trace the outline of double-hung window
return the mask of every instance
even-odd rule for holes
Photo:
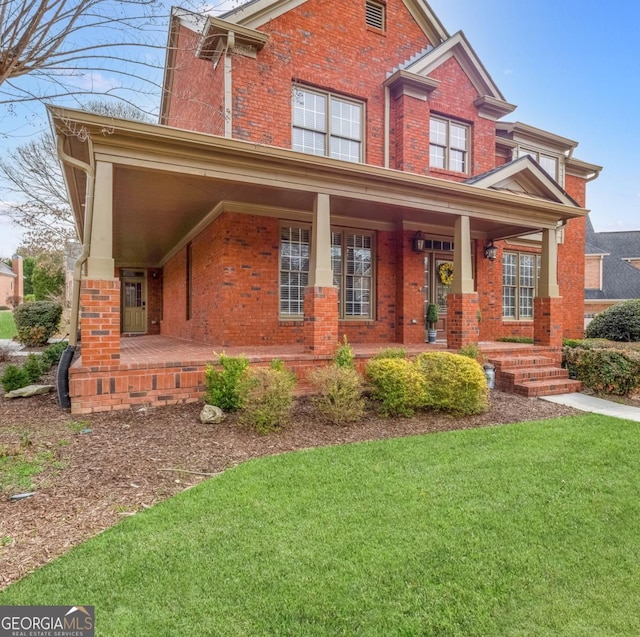
[[[333,228],[331,234],[331,260],[334,284],[338,289],[339,317],[343,319],[349,318],[372,319],[374,311],[373,294],[373,233],[357,230]],[[310,245],[310,228],[282,226],[280,236],[280,314],[284,317],[298,317],[303,315],[304,289],[308,284]]]
[[[533,304],[539,278],[541,260],[539,255],[525,253],[503,252],[503,314],[504,318],[519,320],[533,319]]]
[[[545,154],[535,150],[520,147],[518,150],[518,157],[522,157],[528,155],[532,157],[554,180],[559,181],[559,169],[558,171],[559,163],[558,158],[552,155]]]
[[[292,148],[296,151],[355,162],[363,162],[363,118],[364,107],[362,103],[329,93],[293,86],[293,119]]]
[[[469,149],[469,127],[463,124],[454,121],[436,117],[430,117],[430,167],[464,173],[468,173]]]

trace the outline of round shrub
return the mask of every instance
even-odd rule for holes
[[[640,299],[635,299],[616,304],[608,308],[594,317],[585,330],[585,334],[587,338],[602,338],[614,341],[622,341],[627,342],[634,341],[640,341]]]
[[[363,383],[361,375],[353,368],[344,367],[334,364],[326,367],[316,368],[309,373],[308,378],[318,393],[312,399],[317,409],[324,418],[333,424],[340,425],[360,420],[363,416],[365,403],[362,397]]]
[[[240,417],[241,422],[249,425],[260,433],[268,433],[278,429],[286,423],[293,403],[293,392],[296,382],[295,375],[285,369],[279,361],[274,361],[269,368],[249,368],[240,380],[239,387],[240,396],[243,396]]]
[[[423,375],[426,387],[425,407],[439,411],[445,411],[460,415],[464,415],[482,413],[488,409],[488,389],[486,379],[482,368],[478,362],[468,357],[447,352],[421,353],[416,360],[416,365]]]
[[[425,392],[426,384],[423,376],[411,360],[399,358],[373,359],[366,365],[366,374],[373,387],[373,397],[381,403],[380,410],[382,414],[390,416],[412,416],[415,409],[424,406],[426,397]]]
[[[62,314],[62,304],[51,301],[37,301],[32,303],[26,303],[19,306],[13,310],[13,315],[18,334],[18,341],[24,339],[30,341],[22,343],[28,345],[41,345],[46,344],[47,340],[57,332]]]
[[[13,364],[8,364],[0,378],[0,383],[1,383],[5,392],[10,392],[29,385],[29,378],[27,373],[24,368]]]

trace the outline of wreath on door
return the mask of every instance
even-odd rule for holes
[[[453,263],[449,262],[446,262],[441,264],[438,268],[438,273],[441,283],[445,286],[450,286],[453,280]]]

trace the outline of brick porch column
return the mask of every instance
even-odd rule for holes
[[[539,345],[557,348],[561,348],[563,338],[562,297],[536,297],[534,300],[534,344]]]
[[[469,344],[477,344],[479,340],[479,323],[478,319],[479,301],[479,295],[474,290],[475,284],[473,278],[471,258],[471,243],[470,220],[469,216],[460,216],[455,220],[454,235],[454,276],[452,286],[452,292],[447,295],[447,346],[452,349],[458,349]]]
[[[309,284],[304,293],[304,323],[303,332],[306,352],[322,355],[333,354],[338,346],[338,289],[333,284],[333,275],[331,267],[331,243],[330,198],[328,194],[317,193],[314,204],[309,271]]]
[[[470,344],[477,344],[479,340],[479,324],[478,320],[479,298],[478,293],[474,292],[468,293],[450,293],[447,297],[447,347],[451,349],[459,349]]]
[[[80,294],[81,364],[85,367],[101,367],[118,365],[120,358],[120,280],[114,277],[115,271],[113,253],[113,164],[99,160],[96,164],[94,199],[90,249],[86,267],[86,274],[81,281]]]
[[[83,367],[102,367],[118,365],[120,360],[120,281],[116,279],[104,280],[97,280],[87,279],[82,281],[80,294],[81,354]]]
[[[538,295],[534,300],[534,344],[557,348],[562,348],[563,328],[563,316],[562,299],[559,295],[559,288],[557,280],[557,234],[555,229],[543,229],[540,277],[538,289]]]
[[[334,355],[338,342],[338,289],[332,285],[327,287],[306,287],[304,294],[304,326],[303,330],[305,347],[305,352],[321,355]]]

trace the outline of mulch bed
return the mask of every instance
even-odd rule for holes
[[[140,409],[76,417],[58,407],[55,394],[8,400],[0,393],[0,447],[22,448],[31,453],[47,450],[55,457],[55,465],[35,477],[33,487],[36,495],[14,502],[9,501],[10,493],[0,493],[0,590],[127,516],[157,503],[214,474],[253,458],[313,447],[558,417],[577,413],[573,409],[537,399],[530,399],[495,391],[491,393],[489,410],[482,415],[460,418],[434,414],[421,414],[411,418],[385,420],[371,411],[358,423],[345,427],[327,424],[317,417],[308,398],[297,399],[289,425],[278,432],[263,436],[238,424],[233,414],[219,425],[203,425],[198,420],[201,404]],[[43,381],[53,383],[53,372]],[[0,362],[0,375],[5,364]]]

